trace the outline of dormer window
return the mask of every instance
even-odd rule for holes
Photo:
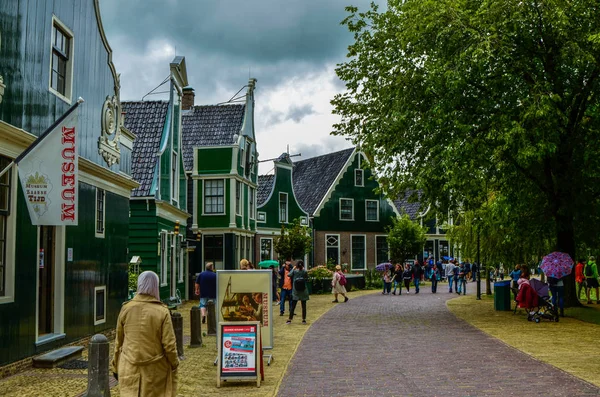
[[[364,171],[361,169],[355,169],[355,186],[358,187],[363,187],[364,185]]]

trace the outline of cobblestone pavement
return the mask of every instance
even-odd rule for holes
[[[437,294],[432,294],[423,287],[418,295],[404,293],[400,296],[368,295],[338,304],[312,325],[299,347],[288,368],[279,390],[279,396],[526,396],[599,396],[600,389],[547,364],[542,363],[502,343],[456,317],[447,310],[445,302],[456,295],[447,292],[441,284]],[[540,349],[551,348],[540,341]]]

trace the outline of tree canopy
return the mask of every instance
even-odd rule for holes
[[[347,89],[333,98],[334,112],[342,116],[333,133],[348,137],[365,151],[381,174],[380,182],[395,194],[411,189],[421,189],[423,205],[431,205],[440,220],[454,209],[478,211],[488,205],[491,194],[501,206],[511,227],[538,234],[541,240],[551,240],[553,248],[575,256],[577,243],[591,245],[598,244],[600,181],[599,135],[600,7],[596,1],[532,0],[389,0],[386,11],[380,12],[376,5],[363,12],[348,6],[349,15],[343,22],[354,35],[355,42],[349,47],[347,60],[335,70]]]
[[[388,229],[388,235],[387,240],[390,259],[393,263],[399,263],[403,264],[407,258],[414,257],[421,252],[426,239],[425,232],[425,228],[413,221],[406,214],[393,219],[393,223]]]
[[[309,253],[312,247],[312,239],[306,227],[300,225],[300,219],[295,219],[288,225],[282,224],[280,237],[276,239],[274,246],[275,251],[282,257],[286,259],[291,259],[303,257],[307,253]]]

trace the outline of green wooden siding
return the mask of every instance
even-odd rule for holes
[[[202,175],[217,174],[230,174],[232,165],[233,147],[218,147],[216,148],[202,148],[196,149],[197,161],[197,173]]]
[[[108,64],[108,54],[104,45],[98,28],[93,0],[7,0],[0,2],[0,27],[2,42],[0,48],[0,70],[6,85],[6,89],[0,109],[0,119],[12,125],[39,136],[57,119],[69,109],[70,105],[49,91],[51,47],[52,18],[53,14],[74,33],[73,61],[73,78],[71,104],[75,102],[80,95],[86,101],[78,109],[80,116],[78,135],[80,144],[78,149],[81,156],[104,166],[107,166],[98,151],[99,129],[101,125],[102,109],[106,97],[114,95],[115,81]],[[114,164],[110,169],[118,173],[120,164]]]
[[[342,177],[331,196],[314,220],[314,227],[316,230],[339,231],[385,232],[385,227],[392,224],[392,218],[396,216],[394,210],[382,194],[375,193],[375,189],[379,187],[378,182],[372,178],[372,173],[367,164],[366,160],[362,157],[361,162],[364,172],[364,187],[358,187],[354,185],[354,179],[355,175],[354,170],[358,168],[359,156],[355,156],[354,160],[350,166],[346,169]],[[354,200],[354,221],[346,221],[340,220],[340,207],[339,202],[340,198],[348,198]],[[365,200],[377,200],[379,203],[379,221],[375,222],[365,220]]]
[[[269,200],[262,205],[257,211],[266,212],[266,223],[258,222],[258,228],[273,228],[277,229],[281,228],[281,224],[279,221],[279,193],[286,193],[288,196],[288,220],[289,222],[300,217],[309,217],[302,209],[298,203],[294,194],[292,182],[292,171],[285,168],[276,166],[276,171],[273,189]]]
[[[155,201],[151,199],[146,202],[146,200],[131,200],[131,216],[129,224],[129,247],[130,257],[135,255],[139,256],[142,260],[140,271],[153,271],[160,276],[161,268],[161,259],[159,254],[160,236],[160,232],[164,230],[173,234],[175,223],[171,221],[158,216]],[[170,288],[172,280],[170,276],[172,263],[170,256],[167,261],[167,286],[160,286],[160,295],[163,300],[170,297]],[[185,291],[185,278],[183,283],[176,283],[183,298]],[[180,233],[185,234],[185,220],[180,221]]]
[[[126,299],[127,289],[127,228],[129,199],[106,192],[105,204],[106,208],[105,225],[106,235],[104,239],[95,237],[95,201],[96,187],[79,182],[79,226],[66,227],[65,249],[73,247],[73,261],[67,261],[65,267],[64,329],[67,338],[35,348],[36,317],[37,243],[37,227],[31,224],[22,190],[18,188],[16,248],[17,265],[15,269],[15,302],[0,305],[0,336],[0,366],[81,338],[114,326],[122,303]],[[94,311],[94,287],[107,285],[106,323],[94,327],[93,315]]]

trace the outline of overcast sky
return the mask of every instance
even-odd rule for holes
[[[337,122],[337,117],[331,114],[330,99],[345,86],[337,78],[334,71],[335,65],[345,60],[347,47],[352,41],[352,35],[340,23],[347,14],[343,8],[348,5],[355,5],[366,11],[370,0],[101,0],[100,4],[105,30],[113,52],[113,59],[118,73],[121,73],[121,100],[138,100],[163,81],[169,72],[169,64],[175,54],[185,56],[189,83],[195,90],[197,105],[220,103],[229,100],[252,76],[258,79],[255,94],[255,127],[260,160],[278,157],[289,144],[291,154],[301,153],[303,159],[352,146],[344,138],[330,136],[333,123]],[[263,174],[272,169],[272,162],[261,164],[259,173]],[[164,95],[153,95],[146,99],[166,99]]]

